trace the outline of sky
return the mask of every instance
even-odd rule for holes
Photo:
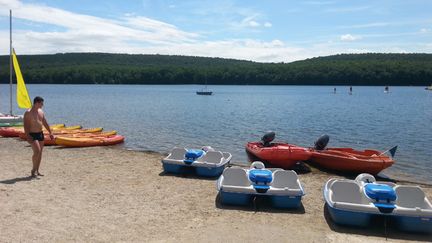
[[[366,0],[362,1],[330,0],[319,1],[315,0],[294,1],[290,0],[177,0],[31,0],[0,0],[0,55],[9,55],[9,8],[13,11],[13,45],[17,54],[46,54],[80,52],[96,52],[142,54],[163,54],[230,58],[263,62],[289,62],[315,57],[346,53],[432,53],[432,0]]]

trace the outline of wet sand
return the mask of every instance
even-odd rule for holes
[[[31,148],[24,142],[7,138],[0,138],[0,161],[2,168],[0,172],[0,242],[67,242],[71,241],[88,242],[124,241],[129,242],[187,242],[226,242],[255,241],[278,242],[386,242],[431,241],[432,235],[412,234],[400,232],[390,226],[387,230],[387,241],[383,222],[378,222],[370,229],[363,229],[338,226],[333,223],[326,212],[322,195],[322,187],[329,178],[341,176],[315,170],[299,176],[307,194],[302,201],[302,208],[295,210],[276,210],[271,208],[264,202],[258,201],[256,206],[244,207],[222,206],[218,201],[215,179],[197,178],[191,175],[177,176],[163,173],[160,161],[163,155],[156,153],[129,151],[120,147],[102,147],[63,149],[55,147],[46,147],[40,171],[46,175],[33,180],[29,177],[31,166]],[[432,200],[432,187],[424,185],[428,198]]]

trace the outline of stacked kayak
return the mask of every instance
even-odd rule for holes
[[[24,135],[24,128],[21,126],[17,126],[19,127],[0,127],[0,136],[5,137],[19,137]],[[63,124],[56,124],[49,127],[51,128],[53,132],[59,131],[62,129],[69,129],[70,131],[70,128],[65,128],[65,125]],[[74,126],[76,127],[71,127],[75,129],[77,128],[81,128],[81,126]]]
[[[5,122],[0,122],[0,128],[7,127],[19,127],[23,126],[23,123],[21,122],[12,123],[8,122],[4,123]]]
[[[261,141],[257,142],[248,142],[246,145],[246,151],[249,157],[250,161],[258,160],[264,162],[269,165],[280,168],[287,169],[291,168],[299,161],[304,161],[309,159],[311,155],[309,149],[298,146],[292,144],[282,143],[272,143],[275,137],[275,132],[269,132],[262,137]]]
[[[52,138],[48,134],[44,134],[44,144],[48,146],[57,145],[62,145],[57,143],[58,140],[55,138],[79,138],[100,137],[104,137],[116,135],[117,133],[116,131],[102,132],[101,130],[97,129],[84,129],[83,128],[84,132],[70,133],[56,134],[54,139],[50,139]]]
[[[50,127],[53,135],[54,135],[54,139],[50,138],[48,131],[43,130],[44,136],[44,145],[57,145],[67,147],[78,147],[101,146],[113,145],[118,144],[124,142],[124,136],[118,135],[116,131],[102,132],[103,128],[100,127],[96,128],[83,129],[81,125],[75,126],[71,126],[67,127],[63,124],[58,124]],[[27,140],[23,127],[0,127],[0,136],[7,137],[19,137],[24,140]]]
[[[324,185],[324,198],[330,215],[333,221],[339,224],[354,226],[367,227],[372,221],[378,217],[385,217],[396,225],[399,229],[404,231],[432,233],[432,205],[425,195],[424,191],[419,186],[411,186],[399,185],[389,182],[376,182],[375,178],[369,174],[359,174],[355,180],[339,179],[331,179]]]
[[[225,169],[217,182],[217,189],[220,195],[220,199],[222,204],[240,205],[244,206],[250,204],[255,197],[263,197],[271,200],[272,206],[279,208],[300,208],[302,196],[304,195],[304,191],[296,173],[291,170],[274,169],[272,170],[266,169],[262,162],[257,161],[252,163],[251,167],[247,169],[239,167],[230,167]]]
[[[80,147],[101,146],[105,146],[118,144],[124,142],[125,137],[117,134],[113,135],[99,134],[93,135],[89,135],[85,134],[87,135],[69,136],[59,136],[55,138],[55,142],[57,146],[58,145],[66,147]]]
[[[382,152],[375,150],[365,150],[361,151],[350,148],[325,148],[328,142],[329,138],[326,134],[315,142],[315,147],[310,149],[311,155],[309,161],[312,163],[324,168],[332,170],[353,173],[367,173],[375,175],[381,171],[393,165],[394,161],[392,157],[396,151],[397,146],[389,150],[391,157]]]

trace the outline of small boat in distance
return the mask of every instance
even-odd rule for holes
[[[432,85],[431,85],[427,87],[426,86],[425,90],[429,90],[432,91]]]
[[[196,91],[196,94],[199,95],[212,95],[213,92],[208,90],[207,87],[207,76],[205,79],[205,86],[202,90],[198,91]]]
[[[389,92],[389,87],[387,86],[385,86],[384,91],[384,93],[389,93],[390,91]]]
[[[199,95],[212,95],[213,92],[212,91],[208,91],[203,90],[199,91],[196,91],[196,94]]]

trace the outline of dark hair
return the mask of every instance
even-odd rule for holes
[[[38,96],[36,96],[33,101],[34,104],[43,102],[44,100],[42,97]]]

